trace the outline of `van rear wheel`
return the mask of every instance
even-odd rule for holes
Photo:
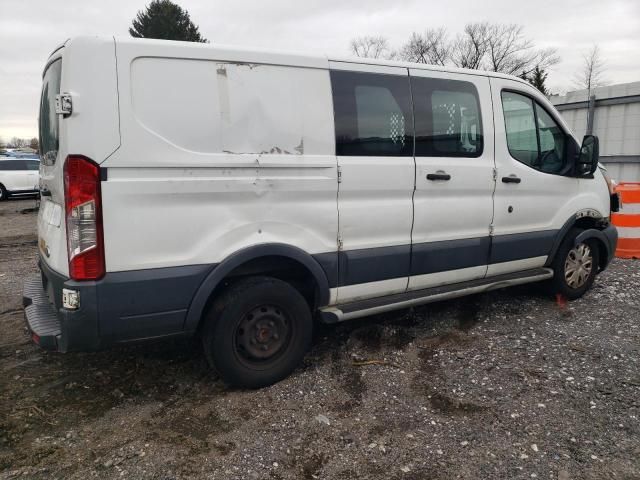
[[[207,361],[220,375],[223,381],[231,386],[257,388],[273,384],[289,375],[302,360],[311,343],[313,323],[309,307],[303,296],[288,283],[271,277],[254,277],[239,281],[231,286],[213,303],[206,316],[202,340]]]
[[[579,298],[592,286],[599,267],[599,250],[595,239],[589,239],[575,245],[575,239],[583,231],[579,229],[573,229],[567,234],[560,247],[552,264],[554,276],[550,283],[553,293],[560,294],[571,300]]]

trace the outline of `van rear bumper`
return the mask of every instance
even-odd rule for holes
[[[63,352],[78,350],[97,350],[100,346],[96,297],[94,285],[79,286],[76,282],[71,282],[63,276],[53,271],[41,263],[41,274],[28,278],[24,284],[23,293],[23,303],[26,321],[32,340],[43,348]],[[76,310],[69,310],[62,308],[62,288],[72,288],[80,291],[82,302],[80,308]]]
[[[99,281],[74,281],[52,270],[44,261],[40,260],[39,265],[42,274],[30,278],[25,282],[23,294],[26,321],[33,340],[44,348],[61,352],[78,351],[92,351],[116,344],[171,337],[192,335],[193,331],[185,331],[186,314],[197,289],[214,265],[199,265],[121,272],[109,272]],[[65,309],[62,304],[62,289],[76,290],[79,295],[79,308],[75,310]]]
[[[54,308],[50,305],[39,276],[32,276],[27,279],[24,285],[23,294],[23,305],[28,328],[31,336],[35,343],[48,350],[56,350],[61,333],[61,327],[60,322]]]

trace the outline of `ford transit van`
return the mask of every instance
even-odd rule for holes
[[[495,73],[366,59],[343,59],[171,41],[80,37],[69,40],[53,52],[44,69],[39,121],[41,153],[40,188],[42,199],[38,219],[40,276],[28,280],[23,291],[26,317],[33,340],[45,348],[66,352],[162,338],[198,336],[208,361],[228,384],[257,388],[281,380],[296,367],[310,345],[314,322],[334,322],[518,284],[547,281],[553,291],[573,300],[582,296],[613,257],[618,234],[610,222],[611,194],[598,165],[598,140],[588,135],[580,144],[550,102],[538,91],[517,77]]]

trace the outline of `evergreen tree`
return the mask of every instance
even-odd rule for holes
[[[539,90],[543,94],[548,96],[549,92],[547,89],[545,84],[548,74],[544,69],[542,69],[538,66],[536,66],[529,76],[523,77],[533,86]]]
[[[199,27],[191,21],[188,11],[184,10],[178,5],[168,0],[153,0],[143,11],[139,11],[133,21],[129,32],[133,37],[140,38],[146,38],[187,41],[195,42],[208,43],[208,40],[202,37],[199,32]]]

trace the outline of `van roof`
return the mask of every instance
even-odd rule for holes
[[[90,38],[93,43],[98,39],[110,42],[115,41],[120,47],[133,46],[143,46],[161,49],[165,51],[170,50],[173,56],[182,49],[185,57],[192,56],[185,52],[194,52],[195,50],[212,52],[202,56],[223,60],[234,58],[248,57],[244,60],[253,63],[262,63],[317,68],[327,68],[327,62],[346,63],[377,66],[392,66],[442,72],[484,76],[507,79],[530,85],[519,77],[502,73],[453,67],[389,60],[343,56],[311,54],[301,52],[256,48],[219,44],[207,44],[191,42],[150,39],[142,39],[130,37],[75,37],[66,41],[56,49],[53,53],[64,46],[81,43],[86,39]]]
[[[355,63],[365,65],[388,66],[392,66],[449,73],[469,74],[474,75],[501,78],[517,81],[529,85],[526,81],[516,76],[502,73],[482,70],[453,67],[402,61],[374,59],[370,58],[354,57],[338,57],[328,56],[329,61],[336,62]]]

